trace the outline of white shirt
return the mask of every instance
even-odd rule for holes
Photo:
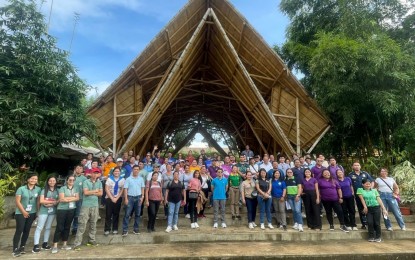
[[[377,183],[379,192],[389,193],[393,193],[393,186],[395,182],[393,178],[389,177],[388,177],[385,179],[379,177],[374,181]],[[390,188],[386,185],[388,184],[390,187]]]

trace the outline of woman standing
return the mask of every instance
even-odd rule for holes
[[[382,168],[380,172],[380,177],[376,178],[375,182],[375,186],[378,190],[380,194],[380,197],[387,211],[390,209],[396,220],[401,229],[402,230],[406,230],[406,227],[396,199],[399,195],[399,188],[397,184],[393,178],[388,177],[388,172],[386,168]],[[384,221],[386,227],[388,231],[393,231],[392,227],[391,222],[389,218],[385,218]]]
[[[285,181],[287,189],[287,201],[289,204],[292,210],[293,214],[294,224],[293,229],[295,229],[299,231],[299,232],[303,232],[303,221],[301,211],[301,206],[302,200],[301,202],[302,187],[301,183],[298,183],[293,175],[293,173],[292,169],[288,168],[286,171],[286,181]]]
[[[341,188],[343,197],[343,202],[341,205],[343,212],[345,224],[348,230],[352,230],[356,231],[358,230],[356,225],[355,218],[356,209],[355,208],[355,203],[354,192],[351,179],[349,177],[345,177],[343,172],[341,168],[336,171],[337,179],[338,177],[338,182]]]
[[[48,244],[52,223],[55,218],[56,214],[56,209],[58,202],[58,191],[56,188],[57,181],[55,176],[48,176],[46,181],[45,188],[41,191],[40,196],[40,208],[38,216],[38,222],[34,236],[34,246],[32,252],[35,253],[39,253],[40,251],[39,243],[41,232],[45,226],[45,230],[43,239],[42,250],[50,250],[51,248]]]
[[[207,167],[203,165],[201,168],[200,174],[201,180],[202,178],[201,191],[204,193],[205,197],[205,198],[209,198],[208,196],[209,194],[211,179],[206,168]],[[204,211],[208,200],[206,200],[203,205],[203,207],[201,211],[199,212],[198,217],[199,218],[205,218]]]
[[[162,187],[161,183],[158,181],[158,177],[159,173],[157,172],[153,172],[152,175],[151,180],[147,182],[145,194],[146,205],[148,209],[148,219],[147,232],[150,233],[155,231],[155,222],[159,208],[161,202],[162,203],[163,202]]]
[[[168,225],[165,231],[169,232],[173,230],[178,230],[178,215],[181,204],[185,204],[186,200],[186,191],[183,183],[179,179],[179,172],[175,171],[173,174],[173,180],[168,183],[166,187],[165,201],[166,205],[168,203],[169,214],[168,217]]]
[[[15,200],[16,206],[15,216],[16,222],[16,230],[13,239],[13,251],[12,256],[17,257],[21,255],[21,254],[25,254],[25,245],[27,241],[33,221],[35,220],[36,216],[39,206],[39,202],[38,198],[41,192],[41,188],[36,186],[38,179],[38,175],[33,173],[28,175],[27,180],[26,178],[27,184],[20,187],[16,192]]]
[[[372,186],[370,179],[362,180],[363,188],[358,189],[356,193],[359,197],[359,198],[363,205],[363,213],[367,215],[368,228],[369,236],[369,242],[381,242],[381,228],[380,224],[381,212],[386,218],[389,214],[383,204],[379,194],[377,190],[371,188]],[[382,207],[382,213],[381,209]]]
[[[256,181],[256,188],[258,192],[257,200],[260,207],[260,219],[261,229],[265,229],[264,221],[265,215],[266,214],[269,229],[275,229],[272,225],[271,208],[272,201],[271,194],[272,186],[270,182],[270,180],[266,179],[267,173],[265,169],[261,168],[259,171],[259,175],[257,180]]]
[[[333,209],[335,213],[336,213],[340,223],[340,230],[344,232],[348,233],[349,231],[345,225],[344,221],[343,212],[340,204],[343,203],[343,197],[341,188],[337,180],[334,180],[329,170],[325,168],[322,173],[321,177],[318,181],[318,185],[320,193],[322,203],[326,212],[326,216],[330,226],[330,230],[332,231],[334,230],[333,217]]]
[[[72,174],[66,178],[66,185],[59,189],[59,203],[57,209],[57,218],[56,216],[57,223],[54,235],[52,253],[57,253],[58,251],[57,244],[61,238],[63,242],[62,250],[69,250],[72,248],[67,245],[71,224],[74,218],[76,209],[76,203],[79,199],[79,194],[77,188],[73,186],[75,186],[75,178]]]
[[[251,230],[252,229],[256,226],[255,223],[256,213],[258,201],[257,198],[257,193],[255,181],[253,180],[252,173],[248,170],[246,173],[246,180],[242,182],[241,190],[242,202],[242,203],[246,205],[247,209],[248,226]]]
[[[172,166],[171,164],[167,164],[166,167],[166,173],[165,171],[162,175],[162,181],[163,187],[162,191],[163,195],[163,199],[165,197],[167,184],[173,180],[173,175]],[[168,215],[168,204],[166,203],[164,203],[164,209],[165,219],[167,219]]]
[[[275,210],[277,221],[282,229],[287,230],[286,216],[285,209],[286,186],[285,182],[280,180],[280,173],[278,169],[274,171],[272,181],[272,198],[273,206]]]
[[[239,207],[240,191],[241,177],[239,173],[238,166],[234,165],[233,164],[231,172],[228,178],[228,190],[230,195],[230,199],[232,219],[236,219],[241,220],[241,218],[239,212]]]
[[[120,177],[121,171],[121,167],[115,167],[112,173],[107,180],[105,185],[106,197],[106,214],[104,231],[104,235],[108,236],[112,228],[113,234],[118,234],[119,219],[119,215],[122,203],[123,190],[125,179]]]
[[[186,198],[189,198],[189,194],[188,185],[190,181],[193,177],[193,173],[190,171],[190,167],[187,165],[185,165],[184,168],[184,172],[181,177],[181,180],[186,190]],[[190,218],[190,216],[188,208],[189,200],[187,200],[185,205],[184,208],[184,213],[186,218]]]
[[[303,192],[302,198],[304,202],[306,215],[307,224],[308,228],[314,230],[316,229],[321,230],[322,227],[320,213],[320,195],[318,186],[318,182],[315,178],[311,177],[312,174],[310,169],[306,168],[304,172],[305,177],[302,181],[302,186]]]
[[[191,228],[199,228],[199,226],[197,222],[197,213],[196,204],[198,199],[199,193],[201,190],[201,181],[200,174],[199,170],[195,170],[193,174],[193,178],[189,181],[188,188],[189,193],[188,202],[188,209],[190,213]]]

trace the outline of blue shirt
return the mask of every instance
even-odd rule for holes
[[[373,181],[373,179],[370,174],[364,171],[361,171],[360,174],[358,174],[354,172],[349,173],[349,176],[347,176],[351,179],[354,190],[356,192],[358,188],[363,188],[362,181],[367,179],[371,180],[372,183]]]
[[[302,183],[302,182],[304,178],[304,173],[305,169],[303,168],[297,168],[295,167],[290,169],[293,171],[293,174],[296,179],[298,183]]]
[[[290,165],[286,163],[279,163],[278,165],[278,169],[279,169],[285,174],[286,174],[286,170],[290,168]]]
[[[136,177],[130,176],[125,181],[124,188],[127,189],[127,195],[130,196],[138,196],[142,195],[141,191],[142,190],[140,189],[145,187],[145,183],[142,177],[140,176]]]
[[[226,200],[226,187],[228,183],[228,181],[227,179],[223,177],[220,179],[217,177],[213,179],[211,184],[213,187],[213,199],[220,200]]]
[[[283,190],[286,189],[286,183],[283,181],[278,180],[274,180],[273,179],[272,184],[271,194],[273,198],[281,198],[283,194]]]
[[[274,171],[277,170],[280,172],[280,176],[279,180],[283,181],[285,178],[285,174],[281,171],[283,170],[277,169],[273,169],[275,168],[271,169],[267,172],[267,179],[273,179]]]

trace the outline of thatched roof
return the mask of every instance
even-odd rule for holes
[[[117,151],[135,149],[142,151],[153,144],[162,144],[167,136],[182,128],[196,128],[194,132],[207,127],[215,127],[233,135],[240,147],[248,143],[255,149],[271,152],[282,151],[290,155],[300,149],[306,151],[313,147],[329,128],[329,120],[288,69],[280,58],[247,21],[227,0],[190,0],[184,7],[150,43],[145,49],[108,88],[89,109],[89,114],[96,119],[103,147],[113,146]]]

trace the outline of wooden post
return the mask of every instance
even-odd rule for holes
[[[317,139],[310,148],[307,152],[307,153],[311,153],[315,147],[318,143],[328,131],[329,130],[331,126],[328,126]]]
[[[301,147],[300,142],[301,142],[300,129],[300,117],[299,100],[297,96],[296,99],[296,139],[297,147],[296,145],[297,150],[297,154],[299,155],[301,151]]]
[[[117,101],[116,103],[117,94],[115,94],[113,100],[113,150],[113,155],[116,156],[117,154],[116,150],[117,146],[116,147],[117,135]]]

